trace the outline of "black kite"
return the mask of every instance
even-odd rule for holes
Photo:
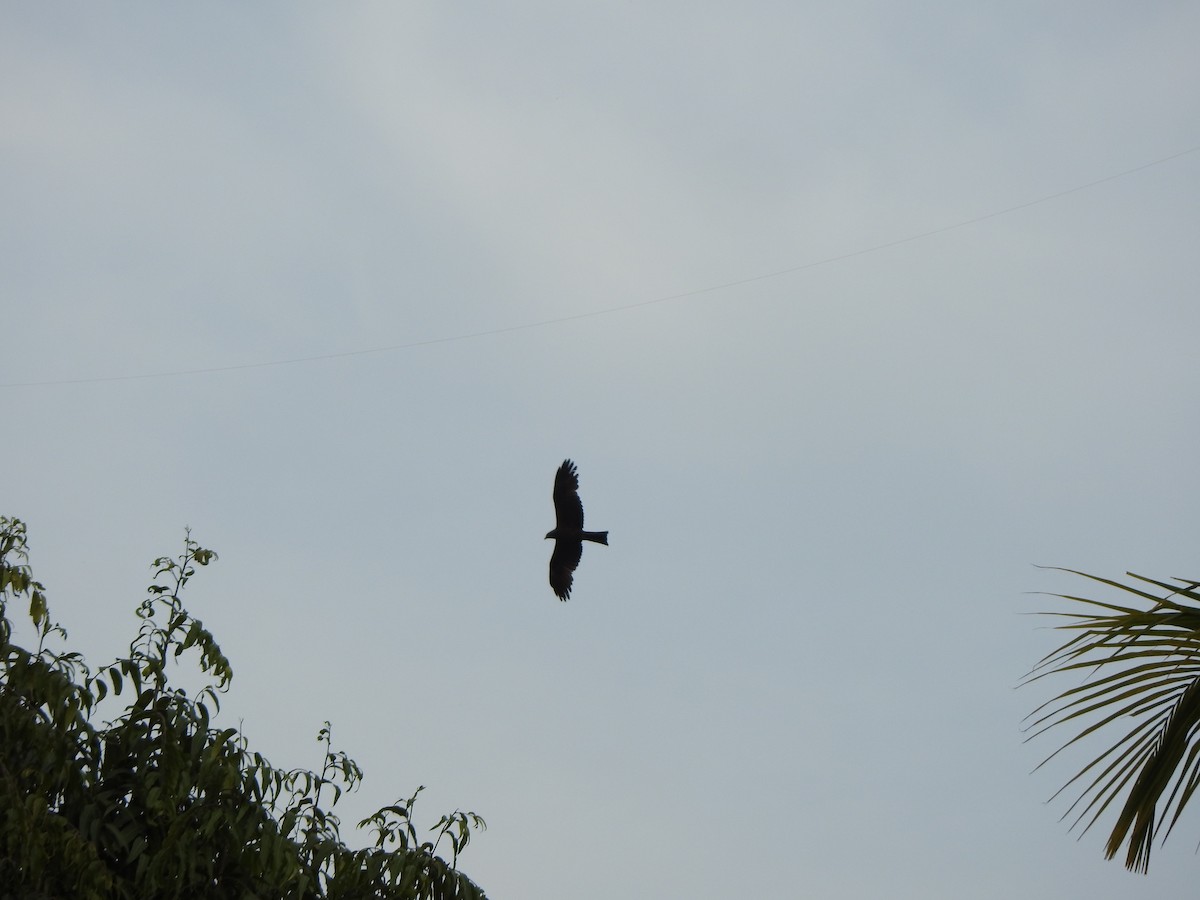
[[[556,527],[546,535],[547,539],[555,538],[555,546],[549,564],[549,582],[559,599],[564,601],[569,598],[573,581],[573,574],[581,559],[583,539],[606,545],[608,532],[592,532],[583,530],[584,514],[582,503],[578,494],[578,474],[574,463],[569,459],[563,462],[556,474],[553,492],[553,498],[556,514]]]

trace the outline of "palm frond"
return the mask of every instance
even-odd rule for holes
[[[1075,733],[1041,762],[1040,768],[1070,746],[1111,733],[1119,720],[1132,719],[1134,724],[1062,786],[1054,797],[1072,790],[1078,792],[1063,817],[1073,816],[1071,827],[1085,833],[1117,802],[1121,806],[1104,852],[1111,859],[1126,846],[1126,868],[1146,872],[1154,839],[1165,839],[1200,786],[1200,581],[1176,579],[1174,584],[1126,572],[1127,578],[1141,584],[1125,583],[1069,569],[1062,570],[1148,602],[1148,607],[1064,594],[1052,595],[1086,609],[1045,613],[1063,621],[1054,627],[1069,634],[1067,641],[1039,661],[1025,679],[1026,684],[1057,675],[1082,675],[1085,680],[1038,706],[1026,719],[1027,740],[1065,725]],[[1153,594],[1143,584],[1162,592]]]

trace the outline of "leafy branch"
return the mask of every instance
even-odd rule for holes
[[[212,636],[185,608],[181,596],[191,577],[217,557],[186,536],[182,555],[154,560],[155,579],[137,610],[140,627],[127,655],[91,673],[78,653],[50,650],[50,638],[66,640],[66,631],[50,621],[44,586],[34,580],[28,565],[25,525],[18,520],[0,517],[0,887],[0,896],[69,896],[87,899],[256,896],[311,900],[371,897],[380,900],[481,900],[485,893],[456,868],[458,855],[484,821],[473,813],[453,812],[434,825],[435,839],[420,844],[410,815],[416,797],[380,810],[359,825],[377,831],[377,846],[355,850],[343,842],[334,808],[344,792],[359,787],[364,773],[347,754],[332,747],[332,728],[327,721],[317,735],[324,754],[320,772],[278,769],[249,747],[239,729],[215,727],[211,718],[232,680],[232,668]],[[195,649],[200,669],[210,680],[195,698],[170,684],[168,664]],[[28,597],[30,619],[39,638],[35,653],[13,643],[8,601]],[[129,687],[131,696],[123,713],[101,727],[90,721],[97,704]],[[436,855],[443,837],[452,845],[449,862]]]
[[[1025,720],[1030,739],[1056,728],[1072,728],[1075,734],[1039,764],[1040,768],[1068,748],[1090,739],[1115,735],[1115,740],[1054,793],[1074,792],[1074,798],[1062,818],[1072,817],[1071,827],[1086,833],[1111,807],[1119,810],[1104,851],[1110,860],[1126,845],[1125,866],[1132,871],[1147,872],[1154,840],[1166,840],[1200,783],[1200,582],[1180,578],[1168,583],[1126,572],[1130,584],[1069,570],[1062,570],[1137,598],[1126,602],[1109,602],[1073,595],[1052,595],[1085,607],[1082,611],[1044,613],[1064,621],[1056,627],[1070,635],[1065,642],[1038,662],[1024,682],[1032,683],[1053,675],[1083,676],[1084,680],[1036,708]]]

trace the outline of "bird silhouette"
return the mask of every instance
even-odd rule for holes
[[[582,551],[582,540],[608,545],[608,532],[583,531],[584,511],[578,492],[579,481],[576,466],[569,458],[562,463],[557,471],[554,484],[553,498],[556,514],[556,527],[545,535],[546,539],[555,539],[555,545],[549,564],[549,582],[559,599],[565,601],[569,598],[573,583],[573,574],[580,562]]]

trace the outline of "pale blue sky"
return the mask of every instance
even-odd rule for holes
[[[1083,587],[1032,564],[1060,564],[1108,575],[1195,576],[1200,152],[982,222],[789,274],[628,310],[459,340],[440,340],[590,314],[840,257],[1024,204],[1200,146],[1200,7],[1193,3],[769,4],[408,4],[0,5],[0,271],[4,271],[0,513],[23,517],[54,614],[94,664],[123,652],[154,556],[178,552],[185,527],[220,556],[186,598],[232,659],[237,674],[223,711],[279,766],[316,766],[321,721],[368,775],[342,814],[347,824],[423,784],[427,821],[456,807],[479,811],[490,825],[461,863],[497,899],[718,897],[1177,898],[1195,887],[1200,819],[1185,820],[1144,879],[1103,860],[1100,830],[1076,841],[1046,801],[1077,761],[1029,775],[1054,740],[1023,745],[1019,720],[1048,693],[1013,687],[1055,640],[1030,613],[1050,602],[1025,592]],[[587,546],[570,603],[557,602],[546,582],[553,471],[566,456],[578,461],[589,524],[612,531],[610,548]],[[205,374],[116,378],[240,366],[434,341],[407,349]]]

